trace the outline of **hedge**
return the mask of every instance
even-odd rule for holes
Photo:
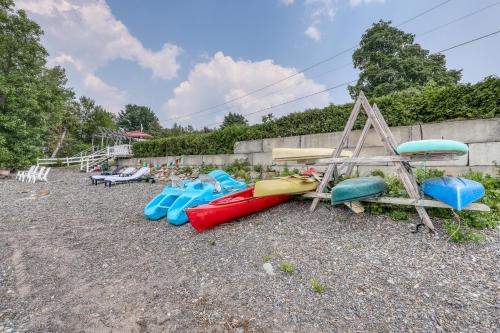
[[[342,131],[353,106],[353,102],[340,105],[330,105],[322,109],[312,109],[302,112],[292,113],[268,123],[249,126],[234,126],[208,133],[198,133],[138,142],[134,144],[133,148],[135,157],[147,157],[173,155],[220,154],[232,153],[235,142],[248,140]],[[500,116],[500,79],[496,77],[487,77],[482,81],[475,84],[462,84],[450,86],[438,86],[432,83],[428,84],[421,89],[411,89],[370,100],[378,105],[389,126],[401,126],[455,119],[491,118]],[[366,118],[360,117],[355,126],[358,129],[362,127]]]

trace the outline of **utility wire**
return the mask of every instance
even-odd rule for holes
[[[349,67],[353,64],[347,63],[329,70],[324,72],[319,73],[316,75],[311,76],[308,78],[303,77],[303,79],[307,79],[309,80],[323,76],[332,72],[334,72],[341,69]],[[272,91],[266,94],[259,97],[259,99],[262,99],[269,96],[291,88],[300,86],[306,82],[306,80],[302,81],[296,85],[287,86],[277,90]],[[219,110],[220,111],[226,111],[231,110],[236,108],[238,106],[232,105],[234,106],[229,106]],[[185,119],[190,117],[190,115],[186,115],[182,116],[180,116],[176,119]],[[209,111],[211,110],[205,110],[201,112],[198,113],[204,113]]]
[[[420,13],[402,22],[395,26],[396,27],[400,27],[422,16],[444,5],[454,0],[446,0]]]
[[[228,104],[268,88],[294,77],[307,71],[330,61],[346,53],[355,49],[357,45],[355,45],[339,52],[331,56],[302,69],[297,72],[293,74],[271,83],[257,89],[251,91],[247,93],[218,104],[190,113],[180,116],[170,117],[165,120],[174,120],[188,116],[190,116],[205,112]],[[446,0],[404,21],[398,24],[396,27],[399,27],[408,23],[438,8],[454,0]]]
[[[484,35],[481,36],[465,42],[458,44],[452,46],[441,50],[435,53],[441,53],[460,47],[477,41],[494,35],[500,33],[500,30],[497,30],[497,31]]]
[[[300,97],[271,106],[255,111],[242,115],[247,116],[262,112],[278,107],[288,104],[320,94],[345,86],[349,84],[358,81],[355,79],[350,81],[334,86],[328,88],[317,92]],[[437,53],[441,53],[475,42],[494,35],[500,33],[500,29],[491,33],[484,35],[478,37],[455,45],[449,47],[436,52]],[[222,124],[222,122],[218,122],[207,125],[207,127]]]
[[[248,116],[254,114],[262,112],[281,106],[288,104],[317,95],[323,93],[327,92],[334,89],[345,86],[358,80],[356,79],[357,80],[352,80],[332,87],[303,96],[290,100],[274,105],[255,111],[245,114],[244,115],[244,116]],[[207,125],[205,126],[209,127],[215,125],[222,124],[222,122],[218,122]]]
[[[450,25],[477,14],[490,8],[496,6],[500,4],[500,1],[499,1],[486,6],[472,12],[462,16],[443,24],[431,29],[419,34],[418,33],[418,37],[421,37]]]

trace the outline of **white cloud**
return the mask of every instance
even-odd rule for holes
[[[312,7],[312,12],[311,16],[316,19],[321,19],[319,18],[325,17],[329,19],[329,20],[333,20],[335,14],[337,9],[336,8],[336,2],[333,0],[305,0],[305,4],[311,7]]]
[[[386,1],[384,0],[349,0],[349,3],[351,7],[354,7],[360,5],[364,3],[364,4],[377,3],[383,3]]]
[[[288,6],[293,4],[295,0],[280,0],[280,1],[283,5]]]
[[[325,89],[324,86],[306,78],[302,73],[277,85],[220,107],[191,116],[183,117],[191,113],[199,111],[211,106],[226,102],[269,84],[296,73],[296,69],[283,67],[276,64],[271,60],[253,61],[235,60],[219,51],[209,61],[197,64],[190,72],[187,80],[178,85],[174,90],[174,96],[165,103],[164,108],[165,114],[161,116],[164,126],[171,126],[173,122],[192,125],[199,127],[216,122],[222,121],[224,115],[231,111],[245,114]],[[320,94],[319,95],[264,112],[249,116],[248,120],[252,123],[259,122],[262,115],[272,112],[276,117],[293,111],[301,111],[306,108],[326,106],[329,102],[329,94]],[[275,94],[268,94],[275,91]]]
[[[91,73],[84,73],[82,76],[83,90],[87,92],[87,95],[98,101],[101,100],[105,100],[106,104],[105,106],[107,110],[111,112],[118,113],[123,107],[126,103],[128,97],[126,92],[114,87],[107,84],[95,75]]]
[[[154,51],[145,47],[138,39],[131,35],[126,26],[112,14],[111,10],[104,0],[89,0],[85,1],[73,0],[19,0],[15,2],[19,9],[24,9],[30,17],[40,24],[45,33],[44,44],[51,55],[49,59],[49,65],[70,65],[78,72],[76,76],[81,80],[91,77],[96,77],[94,73],[99,68],[116,59],[123,59],[133,61],[143,68],[151,71],[153,77],[164,79],[171,79],[176,77],[180,66],[177,61],[177,57],[181,54],[182,49],[176,45],[165,43],[160,50]],[[75,82],[75,78],[68,75],[71,84],[75,84],[76,88],[87,87],[84,81]],[[119,90],[106,84],[110,94]],[[116,96],[123,96],[120,92],[118,95],[110,97],[110,102],[117,100]],[[106,106],[106,97],[103,95],[104,100],[96,100]]]
[[[304,31],[304,33],[305,35],[315,40],[315,41],[319,41],[321,38],[321,34],[320,32],[314,24],[310,26]]]

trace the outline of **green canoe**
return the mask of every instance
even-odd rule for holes
[[[396,150],[398,154],[403,155],[412,155],[435,154],[455,154],[462,155],[468,152],[468,146],[461,142],[450,140],[420,140],[418,141],[412,141],[404,143],[398,146]]]
[[[337,204],[347,202],[360,200],[362,199],[379,195],[387,190],[387,186],[382,178],[378,176],[372,176],[370,177],[363,177],[348,179],[337,184],[332,190],[331,197],[332,195],[332,204]]]

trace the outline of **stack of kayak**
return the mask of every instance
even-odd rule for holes
[[[484,196],[485,192],[483,185],[475,181],[458,177],[440,177],[429,179],[423,182],[421,186],[424,193],[425,194],[435,199],[444,202],[459,211],[469,204],[480,199]],[[450,155],[465,155],[468,151],[468,146],[461,142],[450,140],[420,140],[407,142],[400,145],[396,148],[397,153],[404,156],[433,155],[447,154]]]

